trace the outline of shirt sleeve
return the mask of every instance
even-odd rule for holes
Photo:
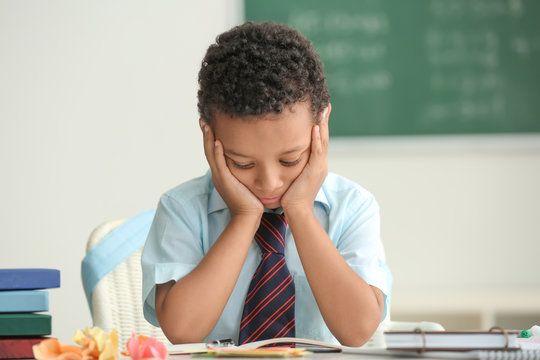
[[[141,261],[143,276],[143,287],[142,291],[144,316],[152,325],[159,326],[155,312],[155,292],[156,284],[161,284],[172,280],[177,281],[191,272],[203,258],[202,235],[202,224],[196,208],[187,204],[181,204],[176,200],[165,194],[161,198],[143,250]]]
[[[338,222],[341,224],[340,234],[336,245],[343,257],[352,269],[369,284],[381,290],[384,296],[385,305],[383,319],[385,318],[390,306],[392,280],[392,275],[385,261],[385,256],[380,234],[380,221],[379,206],[372,194],[365,192],[353,191],[344,201],[343,212],[339,215],[342,221]]]

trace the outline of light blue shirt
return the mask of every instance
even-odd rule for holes
[[[207,172],[204,176],[186,182],[165,193],[161,198],[142,255],[144,316],[151,323],[159,327],[155,312],[155,285],[173,280],[177,281],[192,271],[200,262],[230,221],[230,213],[226,204],[212,184],[211,173]],[[330,173],[318,193],[314,204],[314,213],[334,244],[351,268],[369,284],[378,288],[383,292],[385,300],[385,317],[390,303],[392,276],[384,261],[384,252],[380,238],[380,221],[378,204],[372,194],[358,185],[338,175]],[[302,267],[292,234],[287,227],[285,256],[289,270],[294,279],[296,291],[295,315],[296,321],[296,336],[330,342],[338,343],[324,322]],[[253,274],[261,258],[260,248],[253,241],[235,287],[218,322],[206,341],[229,338],[237,341],[244,300]]]

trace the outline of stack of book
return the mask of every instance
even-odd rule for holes
[[[14,359],[33,358],[32,346],[42,341],[46,336],[51,334],[51,315],[42,313],[49,311],[49,292],[42,289],[58,288],[60,284],[60,271],[53,269],[46,269],[26,268],[24,269],[0,269],[0,359]]]

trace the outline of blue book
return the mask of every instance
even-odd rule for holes
[[[47,291],[37,290],[19,290],[17,291],[0,291],[0,313],[23,312],[41,312],[49,310],[49,294]]]
[[[0,269],[0,290],[28,290],[52,288],[56,288],[60,286],[60,271],[55,269],[31,268],[22,268],[18,269]]]

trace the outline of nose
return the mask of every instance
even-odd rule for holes
[[[256,175],[255,186],[257,190],[261,192],[261,195],[276,195],[275,192],[282,187],[284,183],[281,176],[279,170],[271,166],[260,167]]]

